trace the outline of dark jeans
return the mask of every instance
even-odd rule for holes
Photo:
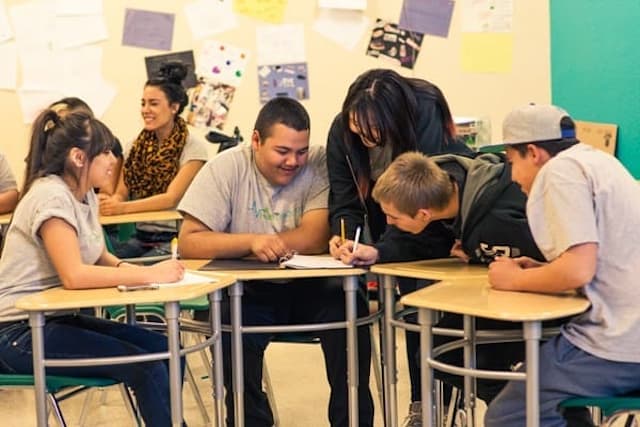
[[[168,352],[167,339],[161,334],[133,326],[84,315],[70,315],[49,319],[44,326],[45,358],[89,358],[145,354],[153,352]],[[50,366],[46,370],[47,374],[69,376],[110,378],[124,383],[133,390],[145,424],[151,426],[171,426],[171,418],[169,383],[169,370],[167,361],[155,361],[130,364],[63,368]],[[18,374],[33,374],[31,333],[27,321],[20,321],[0,330],[0,372]]]
[[[345,300],[341,279],[298,279],[291,283],[281,284],[254,281],[246,283],[242,299],[243,325],[297,324],[342,321],[345,317]],[[267,397],[262,388],[262,371],[264,352],[272,336],[268,334],[243,334],[245,426],[250,427],[273,426],[273,417]],[[317,332],[324,355],[326,372],[331,390],[328,413],[331,427],[348,426],[348,406],[346,334],[344,329]],[[359,409],[359,426],[373,426],[373,403],[369,388],[369,381],[371,357],[370,336],[367,325],[358,329],[359,379],[358,399]],[[227,425],[231,426],[234,422],[234,412],[231,374],[225,374]],[[230,334],[223,333],[224,373],[231,373]],[[224,324],[230,322],[228,300],[226,296],[222,306]],[[359,317],[368,314],[364,298],[358,298],[358,309]]]

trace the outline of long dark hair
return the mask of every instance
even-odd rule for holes
[[[349,129],[351,115],[355,119],[361,132],[365,138],[381,146],[390,144],[394,158],[399,154],[417,149],[418,134],[416,135],[418,115],[418,101],[416,93],[420,93],[433,100],[436,107],[436,117],[441,121],[446,142],[454,137],[455,129],[449,106],[441,90],[435,85],[425,80],[413,78],[406,78],[389,69],[372,69],[360,75],[350,86],[342,107],[341,115],[345,128],[346,136],[345,140],[360,143],[360,138]]]
[[[114,144],[115,139],[112,133],[103,123],[96,119],[86,111],[81,110],[69,113],[62,119],[53,109],[47,109],[42,112],[33,123],[29,152],[25,161],[26,165],[25,177],[21,197],[25,195],[35,180],[41,177],[54,174],[60,176],[68,170],[67,161],[68,155],[71,149],[76,147],[84,151],[88,160],[88,165],[97,155],[111,150]]]
[[[176,61],[170,61],[163,64],[160,68],[156,76],[152,77],[145,83],[145,87],[150,86],[159,88],[166,96],[170,104],[177,103],[179,107],[174,117],[178,117],[182,112],[188,101],[188,97],[182,83],[187,76],[188,68],[182,62]]]

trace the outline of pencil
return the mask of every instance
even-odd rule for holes
[[[342,218],[340,219],[341,231],[341,244],[344,244],[346,240],[346,236],[345,223],[344,218]]]

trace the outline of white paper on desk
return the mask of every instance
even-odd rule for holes
[[[163,289],[197,284],[213,283],[217,282],[217,279],[210,276],[195,273],[190,271],[186,271],[182,280],[176,282],[164,283],[155,283],[159,288]]]
[[[352,268],[352,265],[342,263],[341,261],[324,255],[300,255],[296,254],[289,259],[281,263],[281,266],[296,269],[331,269]]]

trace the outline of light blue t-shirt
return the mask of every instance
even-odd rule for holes
[[[640,268],[640,186],[616,158],[585,144],[578,144],[554,156],[539,171],[532,186],[527,203],[527,216],[536,243],[547,260],[551,262],[572,246],[593,241],[598,244],[596,273],[592,281],[579,290],[590,300],[591,308],[586,312],[576,317],[564,327],[562,332],[567,339],[582,350],[604,359],[623,362],[640,362]]]

